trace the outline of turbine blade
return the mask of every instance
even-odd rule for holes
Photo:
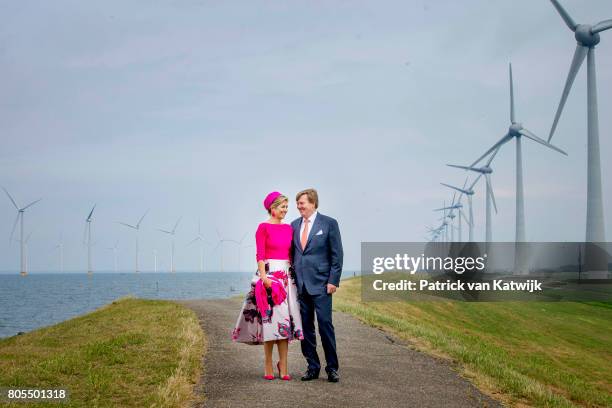
[[[456,208],[454,207],[443,207],[441,208],[435,209],[432,211],[439,211],[451,209]]]
[[[91,221],[91,218],[95,208],[97,204],[94,204],[94,206],[92,208],[91,213],[90,211],[88,218],[87,216],[87,221]]]
[[[217,234],[220,240],[221,240],[223,239],[220,232],[216,227],[215,229]]]
[[[471,225],[468,219],[465,215],[463,211],[460,211],[460,214],[464,220],[468,225]]]
[[[551,1],[553,5],[561,16],[566,24],[570,29],[570,30],[575,31],[577,25],[571,17],[567,12],[560,4],[557,0],[551,0]]]
[[[165,230],[161,229],[157,229],[160,231],[168,234],[172,234],[172,232],[170,231]]]
[[[20,210],[19,206],[17,204],[13,198],[7,190],[3,187],[2,188],[5,192],[17,210]]]
[[[447,166],[461,169],[474,171],[477,172],[480,170],[477,168],[472,167],[468,166],[455,165],[451,164],[447,164]]]
[[[117,222],[120,224],[126,226],[130,228],[137,229],[137,227],[126,223],[121,222]]]
[[[138,229],[141,223],[149,211],[149,209],[147,209],[143,216],[140,219],[136,225],[137,230]]]
[[[534,134],[528,130],[523,128],[518,132],[522,135],[534,141],[543,145],[559,152],[567,156],[568,155],[566,152],[559,148],[549,143],[538,137]]]
[[[463,193],[468,194],[468,192],[467,191],[451,185],[444,183],[440,183],[440,184],[445,186]]]
[[[473,188],[482,176],[483,175],[482,173],[474,180],[469,188],[471,191]]]
[[[178,226],[182,218],[182,215],[177,221],[172,231],[173,235],[174,233],[176,230],[176,229]]]
[[[473,167],[484,158],[490,154],[492,152],[505,143],[509,140],[510,140],[511,137],[508,133],[505,135],[496,143],[481,156],[469,166]]]
[[[599,23],[592,27],[591,32],[594,34],[612,28],[612,19],[608,19],[610,20],[605,20]]]
[[[573,58],[559,104],[548,138],[548,143],[552,139],[565,104],[570,91],[576,76],[586,56],[588,49],[580,44],[577,44]]]
[[[512,66],[510,62],[509,67],[509,72],[510,92],[510,115],[511,123],[514,124],[515,122],[515,107],[514,98],[513,83]]]
[[[499,146],[495,151],[490,157],[487,162],[487,166],[490,166],[491,163],[495,157],[498,152],[500,148]]]
[[[197,237],[191,241],[186,245],[189,246],[195,242],[199,239],[201,238]]]
[[[493,189],[490,176],[488,173],[485,177],[489,192],[490,196],[492,200],[493,205],[496,213],[498,212],[496,204],[496,201],[494,196]]]
[[[33,202],[24,207],[22,210],[24,210],[28,208],[33,205],[42,200],[42,198],[41,198],[37,200],[36,200]]]
[[[452,209],[455,204],[456,192],[454,192],[453,194],[452,203],[451,201],[451,205],[450,209],[451,207]]]
[[[240,238],[239,244],[243,244],[242,243],[246,237],[247,235],[247,233],[245,233],[241,239]]]
[[[19,219],[20,213],[18,212],[14,223],[12,228],[11,233],[9,240],[9,245],[11,241],[12,242],[15,230]]]

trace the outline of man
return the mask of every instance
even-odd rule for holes
[[[304,339],[301,343],[302,352],[308,363],[308,368],[301,381],[310,381],[318,378],[321,366],[316,349],[316,334],[314,324],[315,312],[326,361],[326,370],[329,382],[338,382],[339,378],[334,327],[332,323],[332,296],[339,285],[342,270],[343,252],[340,233],[337,221],[318,212],[318,195],[315,189],[307,189],[296,194],[297,207],[301,217],[292,222],[293,233],[292,256],[300,302]]]

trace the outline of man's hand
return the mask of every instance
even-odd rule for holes
[[[327,286],[327,292],[328,294],[332,294],[336,292],[337,287],[335,285],[328,283]]]

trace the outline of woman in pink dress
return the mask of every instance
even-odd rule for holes
[[[303,340],[302,326],[297,295],[297,289],[290,262],[290,252],[293,233],[291,225],[282,223],[288,209],[288,198],[278,192],[272,192],[264,199],[264,205],[270,216],[268,220],[260,224],[256,232],[256,240],[258,269],[251,282],[251,289],[245,299],[232,335],[233,341],[251,344],[263,344],[265,355],[265,379],[274,379],[273,346],[277,345],[279,360],[276,366],[280,379],[289,380],[287,364],[288,342],[292,340]]]

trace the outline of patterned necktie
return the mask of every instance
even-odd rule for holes
[[[304,228],[302,232],[301,239],[301,245],[303,250],[304,250],[307,242],[308,234],[308,227],[309,219],[304,219]]]

